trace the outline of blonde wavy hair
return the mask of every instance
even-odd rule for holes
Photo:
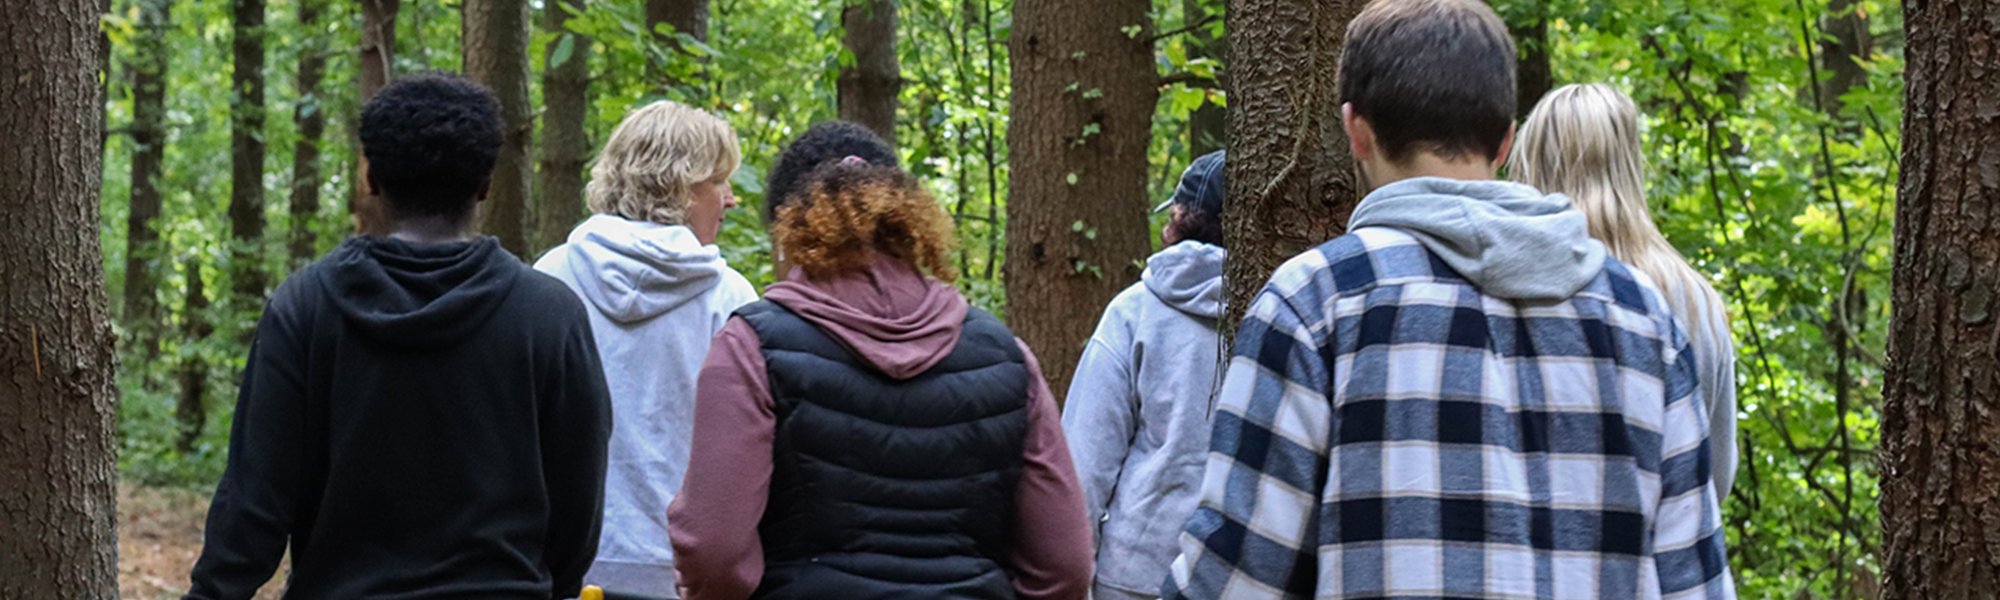
[[[626,219],[668,225],[684,224],[694,184],[736,170],[741,158],[738,138],[727,122],[712,114],[664,99],[633,110],[615,130],[594,164],[586,191],[587,206],[595,213],[616,215]]]
[[[877,253],[890,255],[919,267],[939,281],[950,283],[958,276],[948,256],[957,245],[950,218],[913,177],[896,168],[870,165],[857,160],[826,163],[806,176],[806,188],[793,201],[778,209],[773,225],[773,240],[782,255],[810,278],[821,280],[867,270]]]
[[[1547,192],[1567,194],[1586,217],[1590,235],[1604,243],[1612,256],[1646,274],[1658,284],[1672,308],[1687,321],[1710,316],[1693,313],[1697,306],[1722,307],[1723,301],[1707,280],[1668,241],[1653,222],[1643,189],[1645,179],[1638,112],[1631,98],[1607,84],[1569,84],[1543,96],[1519,128],[1509,163],[1509,178]]]

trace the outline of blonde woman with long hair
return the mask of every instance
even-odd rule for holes
[[[1719,498],[1727,498],[1737,466],[1735,379],[1735,351],[1723,300],[1701,273],[1691,267],[1655,226],[1646,203],[1638,110],[1629,96],[1606,84],[1570,84],[1544,95],[1519,129],[1509,163],[1509,177],[1547,192],[1566,194],[1586,216],[1590,234],[1604,243],[1610,255],[1646,274],[1657,284],[1694,347],[1700,390],[1710,409],[1711,471]]]

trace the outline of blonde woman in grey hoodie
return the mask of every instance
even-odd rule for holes
[[[715,244],[724,212],[737,205],[728,180],[741,158],[736,135],[726,122],[711,114],[665,100],[634,110],[614,132],[594,165],[586,196],[593,215],[573,230],[565,244],[546,253],[534,267],[560,279],[585,301],[614,408],[601,542],[585,583],[616,591],[675,597],[675,560],[668,536],[667,509],[681,487],[689,457],[696,379],[713,337],[734,310],[757,299],[751,284],[723,261]]]
[[[1570,84],[1544,95],[1520,127],[1510,161],[1509,177],[1547,192],[1568,195],[1586,217],[1590,236],[1602,241],[1610,255],[1646,274],[1659,288],[1694,349],[1700,390],[1709,412],[1712,481],[1720,498],[1728,497],[1737,468],[1735,350],[1725,303],[1703,275],[1691,267],[1653,223],[1645,195],[1638,112],[1633,100],[1608,84]]]
[[[1062,421],[1077,466],[1095,536],[1097,566],[1091,594],[1098,600],[1157,597],[1177,548],[1174,541],[1196,506],[1210,434],[1210,399],[1218,381],[1220,340],[1216,328],[1224,298],[1221,224],[1224,152],[1218,151],[1197,158],[1184,173],[1173,197],[1154,210],[1172,210],[1172,218],[1161,235],[1166,248],[1149,258],[1141,281],[1121,293],[1109,304],[1082,357],[1068,393]]]

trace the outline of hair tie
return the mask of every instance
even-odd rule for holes
[[[849,155],[840,160],[841,164],[866,164],[866,160],[860,157],[853,155]]]

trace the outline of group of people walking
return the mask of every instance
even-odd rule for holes
[[[364,107],[360,127],[368,187],[389,221],[382,235],[358,235],[281,284],[269,299],[245,367],[225,475],[215,493],[189,599],[249,599],[290,552],[287,598],[569,598],[596,589],[692,600],[764,598],[995,599],[1254,598],[1733,599],[1718,508],[1734,470],[1734,354],[1722,301],[1653,226],[1645,199],[1638,113],[1630,98],[1600,83],[1554,90],[1515,128],[1514,44],[1494,12],[1478,0],[1374,0],[1349,24],[1338,73],[1341,121],[1368,192],[1341,235],[1286,262],[1247,309],[1232,344],[1217,333],[1224,310],[1224,152],[1196,157],[1161,210],[1170,219],[1140,280],[1106,306],[1060,408],[1031,349],[955,289],[953,222],[880,138],[853,123],[822,122],[793,141],[770,169],[763,214],[780,280],[758,294],[715,247],[741,153],[734,131],[718,116],[663,100],[634,110],[604,144],[585,193],[592,215],[530,268],[470,228],[504,135],[492,93],[455,75],[417,75],[385,87]]]

